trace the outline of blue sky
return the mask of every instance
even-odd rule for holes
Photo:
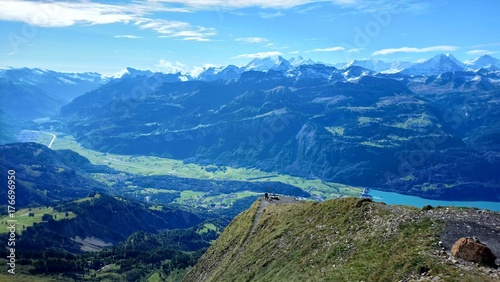
[[[93,71],[111,75],[126,67],[166,72],[191,70],[212,65],[242,65],[254,58],[280,55],[286,58],[297,56],[332,64],[357,59],[373,58],[389,61],[414,61],[441,53],[451,53],[461,61],[487,54],[500,58],[500,0],[467,1],[463,0],[334,0],[326,1],[304,0],[118,0],[101,1],[93,0],[72,1],[44,0],[33,1],[1,0],[0,5],[0,67],[36,67],[69,72]]]

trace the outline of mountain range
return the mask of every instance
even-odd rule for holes
[[[355,66],[369,70],[376,73],[413,75],[436,75],[449,71],[476,71],[481,69],[496,70],[500,69],[500,60],[487,55],[463,62],[459,61],[450,54],[439,54],[432,58],[413,63],[409,62],[386,62],[374,59],[364,59],[330,65],[304,59],[300,56],[291,58],[287,60],[280,56],[276,58],[255,58],[247,64],[239,67],[234,65],[205,68],[201,71],[181,73],[163,73],[126,68],[111,76],[91,72],[83,73],[64,73],[44,69],[12,68],[0,70],[0,109],[11,119],[20,121],[55,115],[61,107],[76,98],[107,83],[122,79],[130,79],[138,76],[153,77],[158,83],[178,81],[197,81],[236,80],[240,78],[242,73],[250,71],[279,71],[286,72],[291,76],[297,75],[296,69],[301,66],[309,66],[316,65],[326,67],[334,67],[340,70],[348,70]]]
[[[320,64],[300,64],[293,66],[282,58],[261,60],[268,71],[243,71],[238,78],[197,81],[175,79],[173,74],[140,75],[116,80],[75,99],[61,109],[60,119],[64,121],[66,131],[72,134],[82,145],[99,151],[120,154],[162,156],[202,164],[214,164],[252,168],[367,187],[378,187],[388,190],[441,199],[493,200],[492,195],[498,195],[500,179],[495,170],[500,161],[498,137],[500,130],[498,109],[494,106],[500,93],[500,72],[491,66],[475,70],[464,71],[452,56],[443,54],[396,73],[377,72],[354,65],[341,69]],[[256,70],[258,61],[254,60],[249,65]],[[236,67],[230,66],[231,73],[236,77]]]
[[[355,61],[338,68],[298,58],[287,60],[281,57],[257,59],[242,67],[209,68],[197,76],[201,81],[182,73],[167,74],[129,69],[105,83],[101,80],[95,89],[77,97],[62,107],[56,119],[58,130],[72,135],[85,147],[100,151],[119,154],[160,156],[201,164],[212,164],[251,168],[367,187],[371,187],[439,199],[482,200],[497,200],[500,178],[495,171],[500,161],[500,124],[496,105],[500,91],[500,73],[497,60],[487,55],[463,64],[449,54],[440,54],[430,59],[409,65],[404,63],[385,64],[379,61]],[[405,67],[399,72],[391,71],[394,66]],[[358,65],[373,66],[373,70]]]
[[[153,72],[149,70],[144,71],[131,68],[126,68],[111,76],[88,72],[84,73],[65,73],[42,69],[14,68],[0,70],[0,110],[4,112],[8,120],[26,121],[38,118],[53,116],[59,111],[61,107],[75,98],[109,83],[113,83],[121,79],[131,79],[137,77],[152,77],[156,84],[165,82],[184,81],[214,81],[221,80],[228,81],[240,79],[242,73],[250,71],[281,71],[290,76],[304,75],[309,78],[313,75],[328,75],[330,74],[297,73],[297,69],[301,66],[309,66],[318,65],[317,69],[326,69],[330,66],[340,70],[349,71],[354,66],[363,68],[375,73],[386,74],[402,74],[410,76],[421,75],[436,75],[449,71],[477,71],[481,69],[494,70],[500,70],[500,60],[487,55],[471,60],[460,62],[450,54],[440,54],[432,58],[413,63],[409,62],[388,62],[372,59],[355,60],[348,62],[330,65],[303,59],[301,56],[291,58],[287,60],[280,56],[276,58],[255,58],[247,64],[239,67],[234,65],[204,68],[201,72],[169,73]]]

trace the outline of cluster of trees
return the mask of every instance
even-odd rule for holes
[[[193,266],[208,247],[211,241],[216,239],[218,235],[217,231],[209,230],[202,234],[196,233],[201,226],[184,229],[176,229],[154,234],[141,231],[133,234],[126,240],[115,246],[105,248],[98,252],[91,252],[74,254],[59,248],[54,248],[34,250],[23,250],[16,253],[18,264],[30,274],[35,275],[41,274],[48,275],[64,275],[79,280],[83,278],[90,278],[105,272],[112,272],[129,281],[137,281],[148,276],[154,272],[158,273],[163,277],[167,277],[171,272]],[[226,223],[215,220],[210,222],[222,229],[221,223]],[[7,257],[6,250],[1,250],[0,257]]]

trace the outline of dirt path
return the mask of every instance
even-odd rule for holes
[[[253,224],[253,226],[250,232],[250,235],[254,233],[260,219],[265,208],[266,207],[269,205],[269,202],[264,199],[261,199],[260,204],[260,206],[257,212],[256,213]]]
[[[249,238],[247,236],[247,241],[252,234],[254,234],[256,228],[265,209],[268,205],[282,204],[299,202],[301,201],[296,199],[296,198],[284,196],[279,196],[278,195],[279,199],[277,199],[266,201],[263,197],[260,201],[260,206],[255,216],[252,229],[251,229]]]

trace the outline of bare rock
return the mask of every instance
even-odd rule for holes
[[[495,265],[496,256],[492,252],[490,248],[483,244],[479,242],[476,238],[467,237],[463,237],[456,241],[451,250],[452,255],[456,257],[461,258],[465,260],[477,263],[482,263],[486,265]]]

